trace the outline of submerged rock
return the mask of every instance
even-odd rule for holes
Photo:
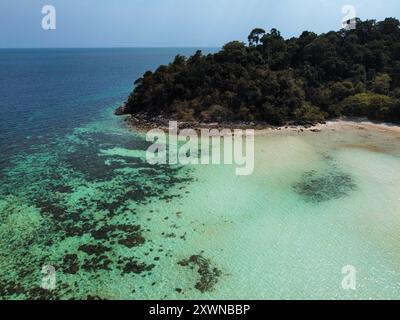
[[[80,270],[78,256],[75,254],[68,254],[64,256],[63,265],[64,268],[63,269],[64,273],[71,274],[75,274]]]
[[[300,182],[296,183],[293,187],[296,192],[300,195],[308,202],[318,203],[341,198],[347,196],[349,192],[356,189],[356,185],[350,175],[342,172],[335,171],[324,174],[319,174],[315,171],[311,171],[304,174]]]
[[[139,262],[135,260],[128,262],[123,269],[123,272],[126,273],[130,273],[141,274],[141,273],[150,271],[156,266],[153,264],[147,265],[147,264]]]
[[[128,114],[129,107],[127,103],[123,103],[122,105],[118,107],[115,111],[115,115],[124,115]]]
[[[77,249],[84,252],[89,255],[99,255],[111,250],[107,247],[101,244],[91,245],[93,244],[84,244],[86,245],[82,245]]]
[[[192,270],[194,267],[198,267],[198,273],[200,277],[199,281],[195,285],[196,289],[203,293],[208,291],[212,291],[217,283],[219,278],[222,274],[222,271],[215,267],[213,267],[211,261],[207,259],[200,255],[194,255],[187,259],[181,260],[178,264],[183,267],[190,267]]]

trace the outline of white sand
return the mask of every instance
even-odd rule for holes
[[[258,130],[254,131],[257,136],[267,135],[273,132],[280,132],[284,133],[289,132],[305,132],[316,131],[316,132],[328,130],[344,130],[348,129],[371,130],[375,130],[388,133],[400,134],[400,126],[392,124],[386,123],[376,123],[363,119],[358,120],[341,120],[329,121],[324,124],[319,124],[309,128],[306,128],[302,126],[289,126],[274,128],[270,128]]]

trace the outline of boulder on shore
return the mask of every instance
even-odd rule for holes
[[[118,107],[115,111],[115,115],[124,115],[128,114],[128,108],[129,108],[127,103],[123,103],[122,105]]]

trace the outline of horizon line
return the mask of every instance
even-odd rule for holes
[[[109,46],[111,47],[103,46],[94,46],[92,47],[0,47],[0,50],[30,50],[53,49],[172,49],[181,48],[185,49],[185,48],[189,49],[204,48],[222,48],[222,46],[125,46]]]

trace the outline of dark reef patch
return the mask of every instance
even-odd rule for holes
[[[205,258],[201,255],[192,255],[189,259],[185,259],[178,262],[179,265],[183,267],[189,267],[192,269],[197,266],[198,270],[200,277],[199,281],[195,285],[196,289],[203,293],[213,290],[219,279],[222,275],[222,271],[216,267],[212,265],[211,261]]]
[[[354,191],[357,187],[350,175],[342,172],[336,171],[328,172],[330,173],[319,174],[315,171],[311,171],[304,174],[300,182],[296,183],[293,187],[296,193],[302,196],[305,201],[313,203],[319,203],[342,198],[348,196],[349,192]]]
[[[127,247],[128,248],[132,248],[141,245],[145,243],[145,238],[138,234],[127,234],[125,238],[119,240],[118,243]]]
[[[106,225],[102,227],[91,231],[92,237],[97,240],[109,240],[107,241],[115,240],[121,245],[131,248],[139,246],[145,244],[145,239],[142,234],[142,228],[138,225]]]
[[[91,245],[93,244],[85,244],[87,245],[82,245],[77,249],[84,252],[89,255],[100,255],[110,251],[110,248],[107,247],[101,244]]]
[[[155,266],[154,264],[147,265],[147,264],[134,260],[126,263],[123,269],[123,273],[129,273],[140,274],[142,273],[151,271]]]
[[[71,186],[58,184],[59,185],[57,185],[52,188],[54,192],[65,193],[71,193],[73,192],[73,188]]]
[[[113,170],[120,169],[127,167],[138,168],[153,168],[147,162],[135,157],[99,155],[100,149],[105,149],[117,147],[135,150],[146,150],[151,144],[143,139],[132,136],[119,135],[108,133],[96,133],[79,134],[78,137],[87,142],[87,144],[77,145],[75,143],[73,152],[61,154],[59,159],[75,170],[83,174],[87,181],[94,181],[98,180],[102,181],[107,180],[113,175]],[[107,164],[106,160],[109,160]]]
[[[44,289],[40,287],[37,287],[30,290],[29,291],[27,297],[28,300],[58,300],[60,299],[58,295],[57,296],[57,291],[52,291]]]
[[[10,297],[16,295],[20,295],[24,294],[25,290],[23,286],[16,282],[7,281],[0,281],[0,298],[6,297]]]
[[[154,199],[164,198],[169,201],[180,195],[168,195],[171,189],[185,185],[192,180],[189,170],[176,166],[152,166],[141,159],[121,156],[112,156],[100,154],[100,150],[118,147],[134,150],[146,150],[149,143],[140,138],[129,135],[79,132],[66,139],[62,138],[52,145],[41,145],[29,154],[17,155],[6,169],[2,170],[0,189],[0,199],[10,198],[0,214],[0,223],[10,215],[17,214],[20,207],[26,207],[28,214],[34,212],[33,217],[39,216],[43,222],[32,228],[32,234],[25,235],[25,229],[11,230],[10,234],[24,242],[20,245],[0,239],[0,256],[6,269],[13,270],[13,275],[6,272],[0,273],[0,299],[17,298],[42,299],[84,299],[89,296],[98,297],[103,296],[91,288],[79,286],[79,278],[91,282],[107,276],[111,270],[123,273],[144,276],[156,266],[145,263],[135,249],[145,244],[146,240],[141,226],[135,223],[135,207],[148,203]],[[57,279],[57,288],[52,291],[40,289],[41,267],[49,264],[55,267],[58,274],[63,273],[72,280],[64,283]],[[60,250],[60,244],[64,241],[73,244],[66,250]],[[124,253],[122,257],[120,248]]]
[[[75,254],[68,254],[64,256],[63,265],[62,263],[63,268],[63,272],[69,274],[75,274],[80,270],[78,256]]]
[[[105,270],[110,271],[111,269],[110,265],[113,263],[109,256],[105,255],[92,255],[87,259],[85,260],[82,266],[83,269],[88,272],[95,272],[99,270]]]

